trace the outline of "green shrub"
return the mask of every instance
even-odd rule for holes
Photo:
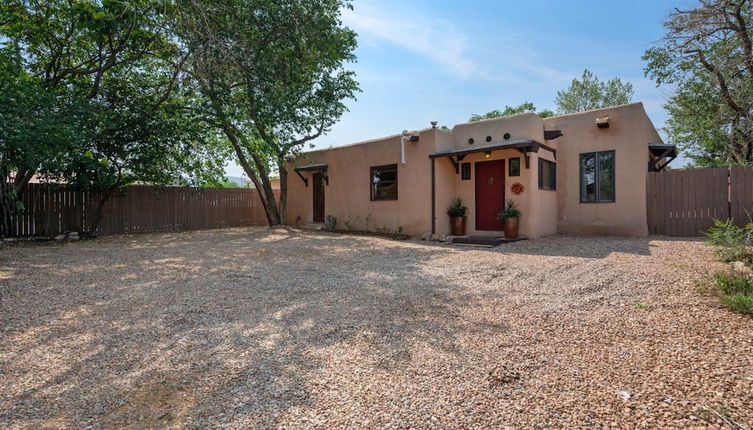
[[[336,227],[338,221],[337,218],[331,215],[327,215],[325,219],[325,224],[328,231],[333,231],[337,228]]]
[[[740,293],[742,294],[753,295],[753,283],[747,277],[736,274],[731,275],[723,272],[714,273],[714,280],[718,289],[723,293],[728,295],[732,295]]]
[[[725,262],[740,261],[749,262],[753,261],[748,248],[753,245],[753,223],[749,223],[744,227],[736,226],[733,221],[730,219],[725,221],[718,220],[714,220],[714,225],[704,234],[709,238],[707,242],[711,245],[716,247],[715,253],[718,259]]]
[[[451,205],[447,209],[447,214],[451,217],[461,217],[466,216],[467,210],[468,209],[464,204],[461,198],[457,198],[451,201]]]
[[[736,312],[743,314],[753,315],[753,282],[742,274],[730,274],[722,272],[718,272],[713,275],[713,279],[719,295],[719,299],[721,303]]]
[[[522,213],[517,206],[514,200],[510,199],[507,200],[505,208],[499,213],[497,217],[498,219],[515,218],[520,218],[522,215]]]
[[[737,294],[733,295],[724,296],[720,297],[721,304],[723,304],[735,312],[742,314],[749,315],[753,315],[753,295]]]

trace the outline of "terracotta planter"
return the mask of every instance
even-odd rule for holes
[[[466,218],[468,218],[464,216],[462,217],[450,217],[451,225],[451,234],[454,236],[464,236],[466,231]]]
[[[514,239],[518,237],[519,231],[519,218],[504,218],[504,237],[510,239]]]

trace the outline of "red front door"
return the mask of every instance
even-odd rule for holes
[[[505,186],[505,160],[495,160],[493,161],[479,162],[475,163],[475,198],[476,220],[476,230],[499,231],[503,231],[503,224],[502,220],[497,219],[498,214],[503,210]]]

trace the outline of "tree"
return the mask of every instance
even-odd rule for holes
[[[4,188],[2,202],[17,199],[30,178],[37,174],[64,176],[76,183],[84,182],[82,178],[100,178],[100,175],[88,175],[87,170],[73,172],[76,167],[91,169],[85,155],[96,154],[87,147],[94,141],[110,141],[111,150],[119,140],[112,124],[127,124],[112,114],[107,128],[97,128],[106,112],[98,111],[107,96],[102,95],[103,87],[120,79],[129,79],[139,74],[168,75],[171,79],[161,79],[160,102],[169,97],[178,74],[170,68],[178,52],[169,34],[169,24],[175,7],[171,0],[83,1],[52,0],[41,2],[30,0],[8,0],[0,4],[0,34],[18,54],[12,58],[16,76],[29,87],[18,94],[20,98],[31,88],[38,97],[35,107],[26,106],[21,114],[32,114],[36,109],[54,115],[56,130],[68,130],[65,136],[51,132],[39,133],[36,129],[54,124],[33,120],[20,123],[13,139],[17,154],[34,154],[24,157],[25,163],[10,162],[3,175],[15,174],[14,186]],[[10,234],[12,212],[4,203],[2,234]],[[131,99],[121,98],[122,105],[115,107],[110,103],[105,105],[114,112],[127,112]],[[77,119],[60,119],[73,107],[80,109]],[[146,130],[146,123],[129,123],[127,127]],[[112,79],[109,75],[120,72],[120,78]],[[127,128],[118,131],[128,133]],[[4,138],[6,146],[10,138]]]
[[[502,110],[493,110],[483,115],[474,114],[469,118],[469,122],[474,122],[486,119],[490,119],[522,113],[531,112],[536,113],[536,108],[534,104],[530,102],[525,102],[517,106],[507,106]],[[537,113],[540,117],[545,118],[553,116],[555,114],[550,110],[542,110]]]
[[[87,106],[74,98],[68,97],[67,91],[45,91],[42,82],[30,75],[23,69],[21,53],[17,48],[10,46],[0,48],[0,182],[0,236],[15,236],[13,214],[23,209],[20,200],[21,193],[36,172],[44,174],[55,170],[55,160],[59,160],[63,154],[74,151],[88,136],[85,125],[88,112]]]
[[[223,176],[224,162],[229,156],[217,142],[216,133],[190,108],[191,94],[180,87],[166,95],[161,89],[165,71],[146,67],[138,73],[117,69],[104,78],[98,96],[90,101],[96,113],[89,117],[90,137],[80,145],[79,153],[69,153],[67,158],[58,161],[65,184],[76,188],[100,191],[101,197],[96,208],[90,229],[94,233],[101,219],[103,207],[115,191],[135,182],[148,183],[154,185],[179,185],[201,182]]]
[[[671,141],[678,144],[688,157],[700,166],[747,165],[753,164],[753,41],[752,37],[753,7],[748,0],[701,0],[696,8],[688,10],[677,9],[669,14],[664,24],[666,33],[659,45],[648,49],[642,58],[647,62],[645,73],[659,85],[670,84],[676,89],[665,106],[671,116],[665,129]]]
[[[52,0],[44,2],[28,0],[9,0],[0,5],[0,33],[19,54],[13,59],[18,75],[55,116],[56,124],[70,124],[70,132],[53,140],[50,134],[35,133],[36,121],[19,123],[19,135],[29,138],[15,140],[17,151],[28,163],[11,163],[6,172],[15,172],[16,178],[27,178],[40,173],[61,178],[68,186],[102,191],[93,229],[101,217],[101,209],[113,191],[134,181],[167,184],[190,180],[190,174],[214,175],[221,165],[211,145],[196,144],[211,139],[204,123],[197,127],[198,122],[188,105],[192,98],[189,90],[181,88],[182,69],[187,57],[179,51],[171,26],[174,22],[175,6],[173,0],[83,1]],[[70,107],[61,108],[60,100],[80,109],[75,120],[59,118]],[[1,201],[17,198],[26,183],[22,181],[3,195]],[[11,225],[12,211],[5,211],[3,225]],[[210,162],[206,156],[211,151]]]
[[[356,34],[341,24],[340,11],[351,4],[343,0],[205,0],[187,0],[180,12],[180,29],[187,52],[191,52],[191,73],[205,99],[204,110],[209,121],[224,133],[240,164],[258,191],[270,225],[284,224],[286,220],[287,186],[288,173],[286,164],[291,156],[299,152],[305,144],[327,132],[346,110],[344,100],[353,98],[358,89],[353,72],[344,69],[344,63],[355,61]],[[272,170],[277,170],[280,181],[280,195],[278,204],[269,179]]]
[[[558,92],[555,99],[558,114],[567,114],[625,104],[629,103],[632,99],[634,92],[631,82],[622,82],[618,77],[605,82],[600,81],[598,77],[588,70],[584,70],[583,74],[580,80],[574,79],[568,89]]]

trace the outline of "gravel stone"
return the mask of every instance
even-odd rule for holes
[[[618,238],[557,236],[505,244],[496,248],[460,248],[419,240],[407,241],[289,229],[246,228],[195,232],[103,237],[96,240],[8,246],[0,249],[0,429],[70,428],[297,428],[309,429],[356,428],[708,428],[753,427],[753,319],[729,312],[712,298],[698,294],[696,283],[710,271],[725,269],[701,241],[664,238]]]

